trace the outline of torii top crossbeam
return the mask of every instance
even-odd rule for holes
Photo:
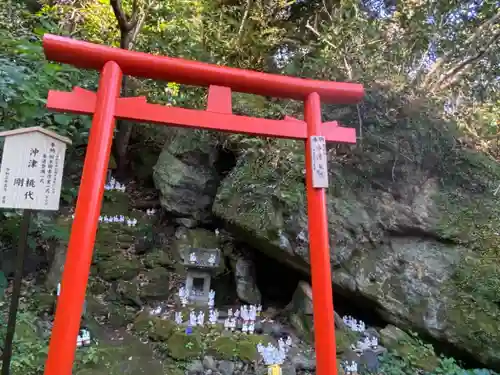
[[[358,103],[364,96],[363,86],[359,84],[313,80],[258,72],[219,66],[176,58],[158,56],[88,43],[53,35],[45,35],[43,39],[43,47],[48,60],[70,64],[76,67],[101,71],[107,61],[115,61],[120,67],[123,74],[137,77],[168,81],[197,86],[207,86],[211,85],[229,87],[234,91],[266,96],[295,99],[304,101],[308,95],[314,92],[318,94],[323,102],[338,104],[349,104]]]
[[[80,320],[92,257],[116,118],[167,125],[304,140],[306,145],[306,183],[311,274],[312,279],[317,375],[337,375],[331,270],[325,188],[328,183],[325,141],[356,143],[355,129],[338,126],[337,122],[323,123],[321,119],[321,101],[339,104],[351,104],[359,102],[365,94],[360,84],[328,82],[268,74],[118,49],[51,35],[44,35],[43,45],[47,59],[83,68],[99,70],[101,74],[97,94],[77,87],[71,93],[50,90],[47,105],[51,110],[94,115],[92,123],[70,239],[45,370],[45,375],[71,375]],[[119,98],[123,74],[139,77],[209,87],[207,110],[194,110],[147,103],[146,97]],[[304,121],[289,118],[275,120],[233,115],[231,107],[231,90],[260,95],[300,100],[304,102]]]

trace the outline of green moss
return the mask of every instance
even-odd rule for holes
[[[174,331],[168,339],[167,344],[167,351],[168,355],[174,359],[179,360],[187,360],[196,358],[200,357],[202,353],[201,338],[197,333],[193,333],[188,335],[183,331]]]
[[[101,215],[113,216],[118,215],[123,215],[128,212],[130,208],[129,204],[130,200],[128,194],[125,192],[123,192],[112,190],[110,191],[105,191],[104,196],[103,202],[101,210]]]
[[[144,261],[144,265],[148,268],[154,268],[162,266],[165,267],[170,267],[174,265],[175,261],[172,256],[172,255],[160,249],[155,250],[150,252],[145,256]]]
[[[177,325],[172,321],[158,318],[153,318],[152,323],[149,328],[149,334],[150,338],[156,341],[167,341],[177,329]]]
[[[181,238],[175,240],[174,245],[175,250],[180,254],[187,248],[205,248],[212,249],[219,248],[220,244],[219,240],[213,231],[211,231],[204,229],[199,228],[187,230]]]
[[[108,281],[112,281],[120,279],[123,280],[129,280],[135,277],[139,271],[141,269],[142,265],[139,260],[133,258],[131,259],[127,259],[122,256],[115,256],[113,257],[102,261],[97,264],[100,276],[104,279]]]
[[[259,356],[257,350],[257,346],[260,342],[265,345],[269,342],[269,338],[267,336],[253,335],[234,334],[229,336],[222,336],[218,337],[209,344],[208,353],[214,356],[215,358],[223,360],[240,360],[245,362],[249,362],[257,360]]]
[[[148,312],[144,310],[138,314],[136,316],[134,320],[133,327],[134,330],[139,333],[145,333],[149,331],[150,327],[152,327],[153,323],[152,322],[151,317]]]
[[[51,312],[54,306],[56,299],[54,295],[47,293],[40,292],[33,295],[33,299],[32,301],[38,312]]]
[[[351,345],[355,345],[361,336],[357,333],[347,329],[336,329],[335,332],[336,337],[336,341],[337,353],[341,353],[345,352],[350,349]]]
[[[431,345],[425,344],[420,340],[416,334],[409,334],[394,326],[388,326],[381,331],[381,340],[383,345],[390,350],[392,354],[402,359],[414,368],[419,368],[428,371],[433,371],[439,366],[440,362]]]
[[[157,267],[145,273],[145,278],[147,281],[147,283],[139,288],[139,294],[142,298],[151,299],[166,299],[170,295],[170,291],[168,287],[170,280],[170,273],[165,269],[161,267]]]

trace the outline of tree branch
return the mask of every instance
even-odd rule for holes
[[[432,88],[431,91],[436,91],[441,90],[445,87],[451,86],[445,83],[452,81],[457,82],[459,77],[463,74],[464,70],[474,64],[486,54],[490,48],[496,41],[500,39],[500,30],[494,34],[486,44],[480,49],[476,55],[467,58],[458,64],[453,68],[444,73],[440,79],[436,83]]]
[[[121,0],[109,0],[116,18],[121,32],[126,33],[132,30],[137,24],[137,19],[136,21],[138,11],[137,0],[134,0],[132,16],[130,22],[127,16],[122,7]]]
[[[451,49],[445,53],[442,57],[438,58],[430,70],[426,75],[422,83],[422,87],[428,87],[431,82],[444,65],[448,62],[449,58],[453,55],[455,49]],[[499,12],[485,22],[480,25],[476,30],[464,43],[464,45],[470,44],[469,49],[470,50],[478,39],[480,39],[483,35],[484,30],[495,23],[500,19],[500,12]],[[439,82],[433,85],[433,89],[439,86]],[[472,63],[481,57],[480,55],[477,59],[473,59]],[[445,77],[449,75],[447,71],[444,76]],[[484,50],[483,54],[486,52]]]
[[[243,33],[247,23],[251,9],[253,6],[254,1],[252,0],[247,0],[247,2],[243,16],[239,29],[238,34],[238,40],[240,44],[243,38]]]

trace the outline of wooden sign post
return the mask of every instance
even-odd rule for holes
[[[49,91],[47,108],[58,111],[93,115],[92,123],[63,277],[62,291],[58,303],[44,375],[71,375],[81,312],[87,284],[116,119],[190,128],[248,134],[257,136],[287,138],[305,141],[306,165],[306,184],[311,271],[312,279],[317,375],[335,375],[337,371],[330,255],[325,189],[328,184],[325,142],[356,143],[356,129],[339,126],[337,122],[323,122],[321,116],[321,103],[348,104],[358,103],[365,95],[361,84],[318,81],[212,65],[204,63],[123,50],[47,34],[43,38],[44,53],[49,60],[71,64],[80,68],[97,70],[101,73],[97,93],[78,88],[70,92]],[[207,110],[195,110],[148,103],[145,97],[119,97],[123,75],[208,87]],[[304,121],[288,117],[283,120],[275,120],[236,115],[232,113],[232,91],[304,101]]]
[[[0,174],[0,208],[15,209],[23,209],[23,216],[20,228],[15,274],[8,319],[7,331],[3,356],[2,375],[9,375],[13,341],[15,332],[16,319],[19,302],[31,213],[37,210],[48,210],[55,211],[59,210],[59,205],[66,145],[72,143],[69,139],[40,127],[33,127],[1,132],[0,137],[5,137]]]

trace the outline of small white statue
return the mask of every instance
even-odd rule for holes
[[[233,316],[233,312],[232,308],[229,308],[228,311],[228,317],[232,317]]]
[[[125,221],[125,217],[122,215],[120,215],[119,220],[120,223],[124,223]]]
[[[177,325],[182,325],[183,321],[183,319],[182,312],[175,312],[175,321]]]
[[[240,310],[238,309],[236,309],[235,313],[234,311],[234,316],[236,319],[240,317]]]
[[[357,332],[364,332],[366,328],[365,324],[364,322],[360,320],[357,325]]]
[[[265,364],[269,366],[274,365],[282,365],[286,357],[286,353],[270,344],[263,346],[260,342],[257,346],[257,350],[262,357]]]
[[[58,282],[57,289],[56,293],[59,298],[61,291],[61,283],[59,283]]]
[[[370,341],[370,345],[372,349],[377,349],[378,347],[378,341],[377,337],[373,336]]]
[[[189,257],[190,263],[195,263],[197,262],[197,258],[195,253],[193,252],[191,253],[190,254],[190,259]]]
[[[208,295],[208,305],[210,309],[213,309],[215,302],[215,291],[211,289]]]
[[[214,254],[210,254],[209,259],[208,257],[208,262],[210,266],[214,266],[216,261],[216,258]]]
[[[205,313],[202,311],[200,311],[197,318],[197,323],[199,326],[203,326],[204,325]]]
[[[160,315],[162,311],[162,307],[160,306],[159,306],[155,308],[151,311],[151,315],[156,316]]]
[[[362,352],[370,348],[371,344],[371,340],[369,338],[365,337],[363,340],[359,340],[356,344],[356,350]]]
[[[190,314],[189,325],[193,327],[195,327],[197,324],[198,320],[195,312],[193,311],[191,311]]]
[[[181,299],[185,297],[186,295],[186,289],[183,285],[182,287],[180,287],[178,294]]]
[[[262,306],[259,304],[256,309],[257,316],[260,316],[262,311]]]
[[[211,325],[215,325],[217,323],[218,319],[218,310],[211,310],[209,314],[209,321]]]
[[[248,324],[245,320],[242,324],[242,332],[244,333],[248,333]]]
[[[241,309],[241,317],[243,321],[247,321],[249,320],[248,307],[245,305],[243,305]]]
[[[82,342],[83,346],[88,346],[91,344],[91,340],[90,333],[87,329],[82,329],[82,333],[81,338],[82,336]]]
[[[257,317],[257,307],[255,305],[251,305],[249,311],[249,320],[251,321],[255,321]]]
[[[347,374],[356,374],[358,371],[358,365],[355,361],[351,361],[350,365],[348,362],[345,365],[345,370]]]
[[[255,331],[255,325],[254,321],[250,321],[250,323],[248,325],[248,332],[249,334],[253,334]]]
[[[230,324],[230,319],[228,318],[227,317],[224,321],[224,328],[227,330],[231,329],[230,328],[231,322]]]
[[[126,225],[129,227],[133,226],[132,225],[132,221],[129,219],[126,220]]]
[[[278,346],[281,351],[286,352],[286,345],[283,339],[281,338],[279,338],[278,342]]]
[[[101,216],[99,216],[99,220],[98,218],[99,222],[102,222],[103,221],[103,217]]]
[[[231,322],[230,327],[231,331],[234,331],[236,328],[236,318],[233,317],[232,319],[231,317],[230,324]]]

